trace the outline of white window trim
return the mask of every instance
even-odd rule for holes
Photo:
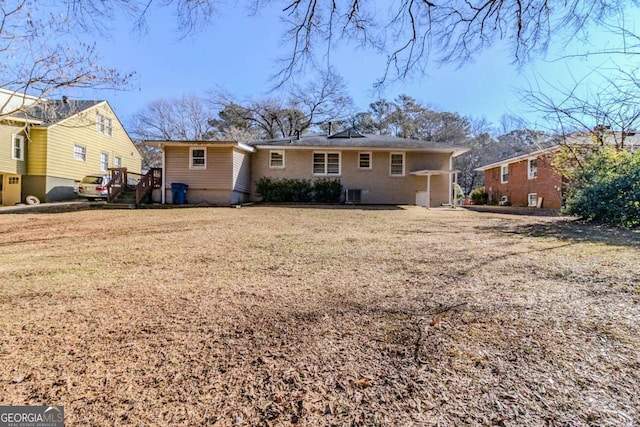
[[[537,207],[537,199],[538,201],[537,193],[529,193],[528,196],[528,207]],[[531,202],[532,197],[535,197],[535,200],[533,204]]]
[[[99,133],[103,133],[104,125],[104,117],[102,114],[98,113],[97,112],[96,119],[96,131]]]
[[[15,134],[12,134],[12,141],[11,148],[12,152],[11,157],[13,160],[24,161],[24,136]],[[15,154],[16,145],[16,141],[19,141],[19,147],[20,155],[16,157]]]
[[[406,157],[404,152],[391,152],[389,156],[389,175],[393,177],[404,177],[406,174]],[[402,174],[396,174],[392,173],[392,157],[396,155],[401,155],[402,157]]]
[[[527,173],[528,179],[536,179],[537,177],[537,158],[532,158],[527,160]],[[536,173],[535,177],[532,173],[531,166],[532,161],[536,161]]]
[[[207,147],[190,147],[189,158],[189,169],[202,170],[206,170],[207,168]],[[203,150],[204,152],[204,165],[194,165],[193,162],[194,158],[193,157],[193,152],[196,150]]]
[[[341,169],[342,159],[341,152],[337,151],[314,151],[312,154],[312,175],[317,176],[341,176]],[[338,173],[336,174],[332,173],[328,173],[328,154],[338,154]],[[314,172],[314,159],[316,154],[322,154],[324,157],[324,173],[318,173]]]
[[[117,168],[121,168],[122,166],[122,157],[120,156],[114,156],[114,167]]]
[[[73,158],[75,161],[79,161],[86,162],[87,153],[87,149],[86,146],[81,145],[77,144],[74,144],[73,153]],[[82,153],[83,157],[82,159],[76,158],[76,147],[78,147],[82,149],[83,150]]]
[[[358,169],[365,170],[371,170],[372,168],[372,152],[358,152]],[[364,154],[364,155],[368,155],[369,159],[369,166],[367,167],[361,167],[360,162],[360,156]]]
[[[113,121],[112,119],[108,117],[104,117],[104,131],[103,133],[108,136],[112,136],[112,125]]]
[[[106,152],[101,152],[100,155],[100,170],[105,172],[108,171],[109,165],[109,154]],[[106,166],[105,163],[104,161],[103,163],[103,159],[106,159]]]
[[[284,169],[285,167],[285,151],[283,150],[270,150],[269,153],[269,168],[272,169]],[[282,157],[282,165],[280,166],[274,166],[272,163],[272,154],[275,154],[273,153],[280,154]]]
[[[505,165],[501,165],[500,168],[500,182],[503,184],[508,183],[509,167],[509,165],[507,164]],[[504,175],[505,175],[503,171],[506,167],[506,170],[507,180],[504,180]]]

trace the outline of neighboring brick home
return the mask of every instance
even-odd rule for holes
[[[520,207],[532,207],[558,209],[562,208],[563,198],[563,184],[561,175],[555,171],[552,165],[553,158],[560,149],[560,144],[551,147],[504,159],[476,169],[485,173],[484,181],[485,189],[489,197],[489,202]]]

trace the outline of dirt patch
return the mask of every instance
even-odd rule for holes
[[[5,404],[64,404],[67,425],[366,426],[455,426],[460,425],[631,426],[640,424],[640,256],[637,234],[608,231],[560,218],[509,216],[457,210],[396,209],[387,210],[256,207],[237,209],[87,211],[62,214],[0,216],[0,403]]]

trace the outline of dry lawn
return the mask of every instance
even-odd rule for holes
[[[640,234],[589,227],[566,219],[523,217],[454,210],[396,209],[343,209],[252,207],[240,208],[113,211],[90,211],[56,214],[0,215],[0,404],[63,404],[67,426],[640,426]]]

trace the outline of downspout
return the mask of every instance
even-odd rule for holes
[[[165,146],[163,145],[161,149],[162,155],[162,181],[161,188],[162,186],[161,199],[161,204],[165,204],[166,202],[166,175]]]

